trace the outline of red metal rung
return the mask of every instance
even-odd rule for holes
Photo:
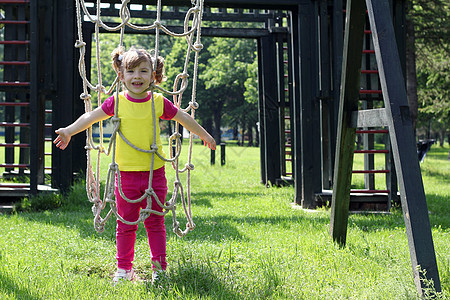
[[[0,147],[5,147],[9,148],[14,147],[25,148],[30,147],[30,144],[20,143],[0,143]]]
[[[30,61],[0,61],[0,65],[30,65]]]
[[[389,133],[389,131],[385,129],[380,129],[382,130],[356,130],[356,133],[359,134],[385,134]]]
[[[22,106],[20,107],[25,106],[29,106],[30,103],[28,102],[0,102],[0,106]]]
[[[285,144],[285,147],[291,147],[291,144]]]
[[[4,122],[0,122],[0,127],[26,127],[30,126],[30,123],[14,123]]]
[[[0,86],[30,86],[30,82],[0,82]]]
[[[30,2],[30,0],[0,0],[0,4],[25,4]]]
[[[360,90],[360,92],[359,90],[360,94],[382,94],[382,90]]]
[[[372,31],[370,30],[364,30],[364,34],[372,34]]]
[[[21,45],[30,44],[30,41],[28,40],[10,40],[6,41],[0,41],[0,44],[7,45]]]
[[[3,168],[28,168],[29,166],[29,164],[0,164],[0,167]]]
[[[30,186],[29,184],[25,184],[9,183],[0,183],[0,188],[29,188]]]
[[[380,72],[377,70],[361,70],[361,73],[364,74],[377,74]]]
[[[368,154],[385,153],[389,153],[389,150],[355,150],[354,153],[364,153]]]
[[[289,158],[284,159],[287,161],[293,161],[291,160],[293,159]]]
[[[29,24],[30,22],[31,21],[26,21],[10,20],[0,20],[0,24]]]
[[[375,50],[363,50],[363,53],[366,54],[375,54]]]
[[[359,174],[373,174],[382,173],[386,174],[391,172],[388,170],[353,170],[352,173]]]

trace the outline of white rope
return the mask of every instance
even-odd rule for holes
[[[154,90],[158,90],[173,97],[174,106],[186,112],[191,111],[191,116],[195,118],[195,111],[198,107],[196,100],[196,85],[199,53],[203,47],[200,41],[203,6],[203,0],[191,0],[192,7],[186,13],[182,34],[171,31],[161,23],[161,13],[162,9],[161,0],[157,0],[157,16],[153,24],[146,25],[130,23],[131,13],[128,7],[130,0],[123,0],[119,10],[119,16],[122,22],[115,26],[108,26],[102,21],[101,12],[101,0],[96,0],[96,15],[91,15],[86,6],[85,0],[76,0],[76,6],[78,37],[74,47],[79,48],[80,56],[78,67],[83,83],[83,93],[79,96],[85,102],[85,111],[92,111],[92,98],[88,91],[98,92],[97,105],[102,106],[102,94],[111,94],[115,87],[115,114],[112,118],[113,126],[113,132],[106,150],[103,144],[103,129],[102,122],[99,123],[100,131],[100,140],[99,145],[95,145],[92,133],[92,127],[86,130],[86,151],[87,159],[86,188],[89,201],[93,203],[94,227],[98,232],[103,232],[106,221],[113,215],[125,224],[134,225],[144,221],[150,214],[165,215],[171,211],[173,218],[173,231],[179,236],[183,236],[195,228],[191,210],[190,183],[190,172],[195,169],[192,160],[193,133],[190,134],[188,156],[188,160],[183,169],[179,170],[179,158],[181,151],[181,136],[178,123],[175,124],[175,132],[169,139],[170,148],[175,144],[175,156],[171,150],[169,159],[163,157],[159,152],[154,138],[150,149],[142,149],[132,144],[123,134],[120,130],[120,118],[117,117],[120,82],[118,76],[107,91],[103,85],[100,58],[100,28],[110,31],[120,31],[120,41],[119,46],[123,46],[124,31],[127,26],[135,30],[155,30],[154,71],[156,67],[156,63],[159,51],[159,40],[161,32],[174,37],[185,37],[187,44],[187,51],[183,72],[177,75],[174,81],[173,90],[169,91],[153,84],[150,88],[152,103],[153,125],[153,137],[156,137],[156,126],[159,126],[155,117]],[[151,163],[148,188],[142,196],[137,199],[130,199],[125,196],[122,189],[119,167],[115,160],[117,135],[133,148],[139,151],[151,154]],[[175,178],[172,198],[164,202],[158,198],[152,187],[153,169],[155,155],[166,162],[170,162],[175,170]],[[85,60],[86,50],[82,32],[83,18],[96,25],[94,35],[96,43],[97,75],[98,84],[93,84],[87,78]],[[116,173],[118,184],[119,193],[127,202],[136,203],[147,199],[147,206],[140,211],[139,219],[135,221],[126,220],[118,214],[114,197],[114,183]],[[184,110],[181,106],[182,95],[188,86],[188,69],[189,57],[193,50],[195,54],[193,74],[193,82],[191,100],[188,106]],[[100,164],[101,154],[111,155],[111,161],[106,178],[106,183],[104,195],[100,197]],[[186,229],[181,231],[175,212],[178,196],[180,196],[187,220]],[[93,171],[91,155],[92,150],[97,151],[96,173]],[[187,172],[186,195],[181,181],[179,173]],[[163,210],[162,212],[151,209],[152,201],[152,196]],[[101,214],[109,202],[110,209],[104,218]]]

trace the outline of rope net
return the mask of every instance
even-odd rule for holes
[[[85,0],[76,0],[76,6],[78,38],[74,46],[79,49],[80,55],[78,69],[83,82],[83,92],[79,97],[84,101],[85,111],[92,111],[92,97],[89,92],[97,92],[97,105],[102,106],[102,96],[111,94],[115,90],[115,115],[111,118],[113,125],[113,132],[109,142],[106,146],[103,141],[103,124],[99,121],[100,140],[98,144],[94,143],[92,126],[86,130],[86,153],[87,157],[86,188],[88,199],[93,204],[92,209],[94,216],[94,229],[100,233],[104,231],[106,222],[113,214],[122,222],[130,225],[134,225],[144,221],[151,214],[165,215],[171,211],[173,218],[173,230],[180,238],[196,227],[192,218],[190,189],[191,171],[195,169],[191,161],[192,157],[193,133],[190,134],[187,162],[181,169],[179,159],[181,151],[181,137],[179,124],[175,123],[175,132],[169,137],[169,146],[176,149],[170,152],[169,158],[165,158],[161,155],[154,139],[150,149],[141,149],[130,143],[120,131],[120,120],[117,116],[119,92],[121,85],[118,76],[108,89],[103,85],[100,58],[100,27],[109,32],[120,32],[120,41],[118,46],[123,46],[123,40],[126,27],[136,30],[145,31],[154,30],[155,39],[154,56],[154,65],[159,52],[160,33],[175,37],[186,39],[186,57],[182,73],[178,74],[174,80],[172,92],[153,84],[150,87],[153,115],[153,136],[156,136],[156,128],[155,107],[153,93],[156,90],[173,97],[174,104],[177,108],[189,113],[194,118],[198,104],[196,100],[196,87],[198,63],[198,55],[203,46],[200,41],[203,6],[203,0],[191,0],[191,8],[186,12],[183,32],[178,33],[170,30],[161,23],[161,0],[157,0],[157,11],[156,20],[151,24],[132,24],[131,19],[130,0],[122,0],[118,12],[121,23],[115,26],[109,26],[102,21],[101,11],[102,5],[101,0],[97,0],[95,6],[96,15],[89,13]],[[117,134],[129,145],[137,150],[151,154],[151,164],[148,188],[139,199],[130,199],[125,196],[122,190],[119,167],[115,158],[115,150]],[[171,200],[159,199],[152,188],[153,168],[155,154],[164,161],[170,162],[175,171],[175,179]],[[96,43],[95,51],[97,63],[97,85],[87,79],[85,60],[86,44],[83,40],[83,25],[84,21],[96,24],[94,35]],[[119,193],[127,201],[131,203],[140,202],[147,198],[147,206],[140,211],[139,219],[135,221],[126,220],[118,214],[114,198],[114,178],[117,173]],[[188,66],[191,53],[194,53],[194,63],[191,100],[186,108],[181,107],[182,96],[188,85]],[[104,194],[100,196],[100,162],[102,155],[111,156],[111,161],[107,174]],[[182,230],[176,218],[176,203],[179,196],[187,219],[186,228]],[[159,206],[163,208],[162,213],[151,209],[152,201],[150,197],[154,197]],[[180,174],[187,172],[186,181],[186,192],[180,178]],[[92,151],[96,151],[96,168],[95,173],[92,161]],[[110,207],[109,212],[102,214],[108,202]]]

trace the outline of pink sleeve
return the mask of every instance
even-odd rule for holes
[[[173,119],[173,118],[176,114],[178,112],[178,108],[170,101],[168,99],[164,97],[164,105],[163,114],[161,117],[162,119],[169,120]]]
[[[107,115],[112,116],[114,115],[114,109],[115,105],[114,96],[112,96],[105,100],[101,106],[102,109]]]

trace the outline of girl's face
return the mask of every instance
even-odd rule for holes
[[[154,72],[152,72],[152,68],[150,62],[144,61],[134,68],[124,70],[122,75],[120,71],[119,74],[120,78],[125,85],[128,91],[129,96],[136,99],[145,99],[148,95],[147,90],[154,79]]]

